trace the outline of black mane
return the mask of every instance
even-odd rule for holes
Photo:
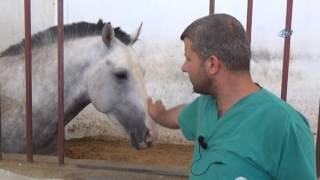
[[[64,25],[64,40],[66,41],[72,39],[84,37],[91,36],[101,35],[103,26],[106,24],[101,20],[99,20],[97,24],[92,23],[84,22],[73,23],[68,25]],[[48,45],[56,42],[57,33],[56,32],[57,26],[53,26],[41,32],[34,34],[31,39],[32,47],[32,49]],[[10,46],[10,47],[0,53],[0,57],[17,55],[23,53],[24,51],[24,38],[21,42]],[[130,36],[126,33],[119,28],[121,27],[116,27],[115,29],[114,27],[115,35],[121,42],[122,42],[127,45],[129,45],[131,41]]]

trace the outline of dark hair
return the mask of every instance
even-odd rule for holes
[[[198,54],[200,58],[204,60],[213,55],[217,56],[226,66],[229,70],[234,71],[249,71],[250,67],[251,52],[250,47],[246,33],[243,27],[239,21],[235,18],[229,15],[225,14],[215,14],[213,15],[209,15],[196,20],[193,22],[185,29],[180,38],[182,41],[186,38],[190,39],[192,43],[192,49]]]

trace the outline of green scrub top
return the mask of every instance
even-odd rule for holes
[[[195,145],[190,172],[190,179],[213,180],[267,180],[271,179],[284,180],[312,180],[316,179],[315,153],[315,149],[313,137],[307,121],[302,115],[276,96],[264,89],[262,89],[254,93],[241,99],[234,105],[220,118],[218,116],[218,109],[215,97],[202,95],[192,102],[183,108],[179,115],[179,124],[183,134],[188,140],[195,141]],[[202,148],[198,141],[199,136],[203,136],[208,149]]]

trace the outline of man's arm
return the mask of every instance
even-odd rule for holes
[[[153,103],[151,98],[149,96],[147,104],[148,106],[148,112],[150,116],[154,121],[163,126],[168,128],[175,129],[179,129],[179,121],[178,123],[179,114],[184,106],[183,104],[181,105],[176,106],[170,109],[166,110],[165,106],[162,104],[161,100],[158,100]]]

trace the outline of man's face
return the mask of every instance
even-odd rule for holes
[[[201,59],[198,55],[192,48],[192,43],[190,39],[186,38],[184,39],[185,51],[185,56],[186,60],[182,67],[181,66],[182,71],[188,73],[189,78],[193,86],[193,88],[194,92],[202,94],[208,94],[209,92],[210,82],[208,77],[206,73],[205,65],[205,61]]]

